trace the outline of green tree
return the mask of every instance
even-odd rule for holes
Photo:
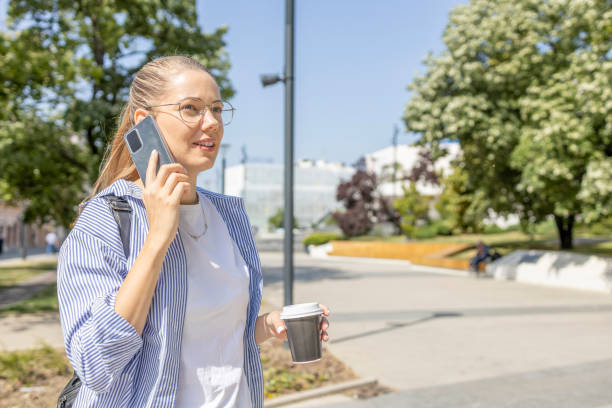
[[[423,196],[417,191],[415,183],[410,183],[409,187],[402,186],[403,192],[403,197],[396,199],[394,203],[394,207],[400,215],[401,219],[401,229],[409,237],[414,238],[417,224],[422,221],[427,221],[430,199],[427,197]]]
[[[449,226],[451,230],[459,232],[469,232],[476,233],[482,231],[484,226],[483,222],[487,215],[487,210],[489,206],[488,200],[483,196],[483,192],[474,186],[469,184],[469,180],[468,173],[458,164],[453,167],[453,172],[441,180],[443,186],[443,190],[436,203],[435,207],[443,221]]]
[[[487,200],[490,208],[500,214],[518,214],[524,226],[542,220],[551,214],[556,219],[561,248],[571,248],[573,223],[579,215],[590,221],[610,214],[612,191],[609,171],[612,167],[612,61],[612,0],[554,1],[524,0],[473,0],[453,10],[443,37],[447,49],[439,55],[426,57],[426,73],[408,86],[412,93],[404,115],[407,129],[422,134],[421,143],[431,146],[435,156],[440,154],[439,143],[447,139],[460,141],[463,153],[463,164],[471,185]]]
[[[97,178],[101,161],[127,95],[129,84],[134,74],[141,65],[156,56],[175,54],[191,55],[210,69],[219,84],[223,98],[229,98],[235,93],[227,77],[229,62],[224,49],[224,37],[228,27],[222,27],[209,34],[203,33],[197,23],[194,0],[142,0],[129,2],[117,0],[94,1],[90,0],[11,0],[8,9],[8,24],[10,31],[2,34],[0,46],[3,56],[0,66],[0,73],[4,89],[0,90],[1,118],[0,136],[0,198],[11,203],[25,200],[29,203],[25,218],[28,222],[52,218],[66,226],[74,218],[75,204],[81,200],[90,184]]]

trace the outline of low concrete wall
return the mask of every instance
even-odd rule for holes
[[[515,280],[520,282],[595,291],[608,293],[612,293],[612,258],[593,255],[574,254],[569,252],[532,250],[519,250],[505,256],[487,266],[487,274],[501,280]]]

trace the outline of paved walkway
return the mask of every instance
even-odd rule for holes
[[[363,377],[376,377],[384,385],[397,389],[397,393],[366,401],[324,405],[331,407],[533,407],[543,408],[574,407],[601,407],[612,403],[612,296],[584,291],[551,288],[487,279],[476,279],[455,273],[446,275],[443,270],[434,271],[401,261],[387,261],[350,258],[317,260],[296,253],[295,303],[317,301],[331,308],[330,350]],[[274,304],[282,304],[282,254],[261,253],[264,270],[264,297]]]
[[[63,347],[63,339],[59,319],[59,315],[55,313],[37,313],[39,314],[7,315],[0,315],[0,331],[2,335],[0,339],[0,351],[7,351],[37,347],[43,342],[55,347]],[[29,280],[4,290],[0,290],[0,308],[5,307],[31,297],[50,284],[55,283],[57,276],[55,271],[48,271],[35,276]],[[57,259],[57,254],[43,254],[30,255],[25,262],[36,261],[52,261]],[[24,261],[20,258],[14,257],[0,260],[0,266],[23,265]]]
[[[29,298],[33,296],[49,285],[53,283],[57,280],[57,276],[56,271],[47,271],[39,274],[24,282],[19,283],[11,287],[0,290],[0,309]]]
[[[0,352],[39,347],[43,342],[53,347],[63,347],[63,337],[58,313],[39,313],[35,314],[28,314],[18,315],[12,314],[4,315],[0,315],[0,331],[2,334],[0,337]]]
[[[561,407],[565,408],[610,407],[611,394],[603,388],[612,386],[612,359],[587,363],[489,378],[440,386],[428,387],[391,394],[365,401],[354,401],[325,405],[329,408],[379,408],[395,407],[428,408],[446,407],[461,408],[493,407],[498,408],[526,408]]]

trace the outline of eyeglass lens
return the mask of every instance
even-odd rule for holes
[[[233,108],[227,103],[219,101],[209,105],[204,104],[203,102],[196,99],[187,99],[180,104],[179,111],[181,117],[185,122],[192,123],[199,122],[201,115],[204,115],[205,110],[210,109],[210,111],[217,120],[222,122],[224,125],[228,125],[233,119]]]

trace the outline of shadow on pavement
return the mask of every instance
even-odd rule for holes
[[[309,282],[326,279],[336,280],[339,279],[358,279],[367,277],[384,278],[417,278],[421,277],[432,278],[449,278],[449,276],[430,274],[431,273],[409,271],[387,272],[374,272],[370,273],[350,272],[344,270],[327,268],[316,266],[297,266],[294,270],[294,281]],[[284,272],[282,267],[262,267],[263,281],[265,285],[272,284],[283,280],[283,274]]]
[[[459,313],[449,312],[441,312],[439,313],[435,313],[425,317],[408,322],[403,322],[397,323],[389,322],[385,323],[390,327],[385,328],[373,330],[349,336],[342,337],[337,339],[334,339],[332,343],[335,344],[359,338],[361,338],[376,334],[379,334],[398,329],[400,328],[412,326],[427,322],[436,319],[441,318],[460,317],[463,315]]]

